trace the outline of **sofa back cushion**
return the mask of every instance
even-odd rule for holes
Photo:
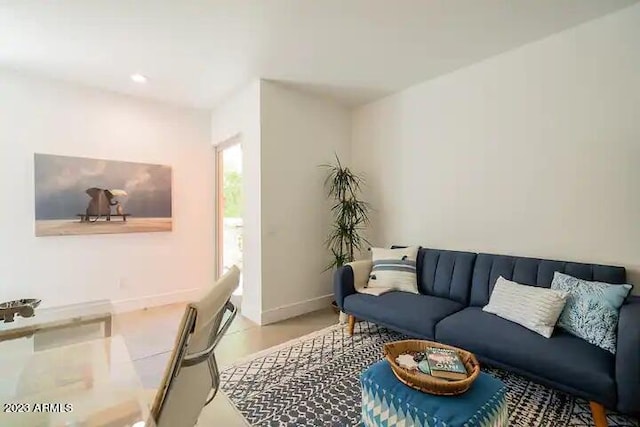
[[[465,305],[469,305],[469,296],[471,285],[474,262],[477,257],[474,253],[421,248],[418,254],[417,270],[419,291],[423,294],[447,298]]]
[[[479,253],[476,258],[474,266],[469,306],[483,306],[487,304],[492,291],[497,279],[501,276],[508,280],[528,285],[549,288],[556,271],[585,280],[603,282],[614,284],[624,284],[626,280],[626,271],[624,267],[589,264],[550,260]]]

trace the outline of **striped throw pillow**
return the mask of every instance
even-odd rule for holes
[[[496,281],[495,285],[490,297],[489,303],[483,307],[483,311],[491,313],[525,327],[545,337],[550,338],[560,315],[565,305],[568,296],[568,292],[533,286],[529,286],[510,281],[500,276]]]
[[[372,260],[373,266],[369,278],[367,286],[371,288],[382,288],[390,290],[396,290],[418,294],[416,271],[416,260],[418,251],[418,247],[409,247],[394,249],[372,248]]]

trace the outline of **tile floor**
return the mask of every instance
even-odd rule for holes
[[[117,315],[114,319],[114,334],[119,334],[124,337],[138,374],[145,388],[154,389],[159,385],[175,339],[184,308],[184,304],[174,304],[166,306]],[[337,323],[338,315],[328,308],[277,323],[261,327],[239,314],[222,340],[216,350],[218,365],[223,368],[246,356]],[[221,393],[208,405],[201,415],[199,426],[245,426],[243,418],[236,413],[235,409]]]

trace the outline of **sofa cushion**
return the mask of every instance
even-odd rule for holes
[[[430,249],[422,248],[418,255],[418,286],[420,293],[449,299],[465,305],[468,305],[474,262],[476,257],[475,253]]]
[[[550,338],[546,338],[519,325],[489,313],[484,312],[479,307],[470,307],[456,313],[440,321],[436,328],[436,340],[445,343],[463,348],[485,358],[534,375],[539,380],[547,380],[548,384],[573,393],[582,393],[582,397],[595,398],[599,401],[614,406],[616,401],[616,387],[614,379],[615,358],[611,353],[563,331],[558,331]]]
[[[549,288],[556,271],[586,280],[604,282],[614,284],[624,284],[626,280],[626,270],[622,267],[609,266],[558,261],[501,255],[494,255],[482,253],[476,257],[473,273],[469,306],[483,306],[487,304],[497,278],[501,276],[505,278],[522,284]]]
[[[447,299],[431,296],[414,294],[394,291],[378,296],[362,294],[355,294],[347,296],[344,300],[344,311],[357,317],[365,319],[391,327],[399,331],[433,340],[436,323],[447,316],[464,308],[462,304]]]

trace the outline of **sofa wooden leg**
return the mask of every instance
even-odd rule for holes
[[[594,401],[589,402],[592,414],[594,421],[596,427],[608,427],[607,419],[606,418],[606,414],[604,406]]]
[[[351,315],[349,315],[348,318],[348,329],[347,329],[349,337],[350,336],[352,336],[354,332],[354,328],[356,319],[355,316]]]

